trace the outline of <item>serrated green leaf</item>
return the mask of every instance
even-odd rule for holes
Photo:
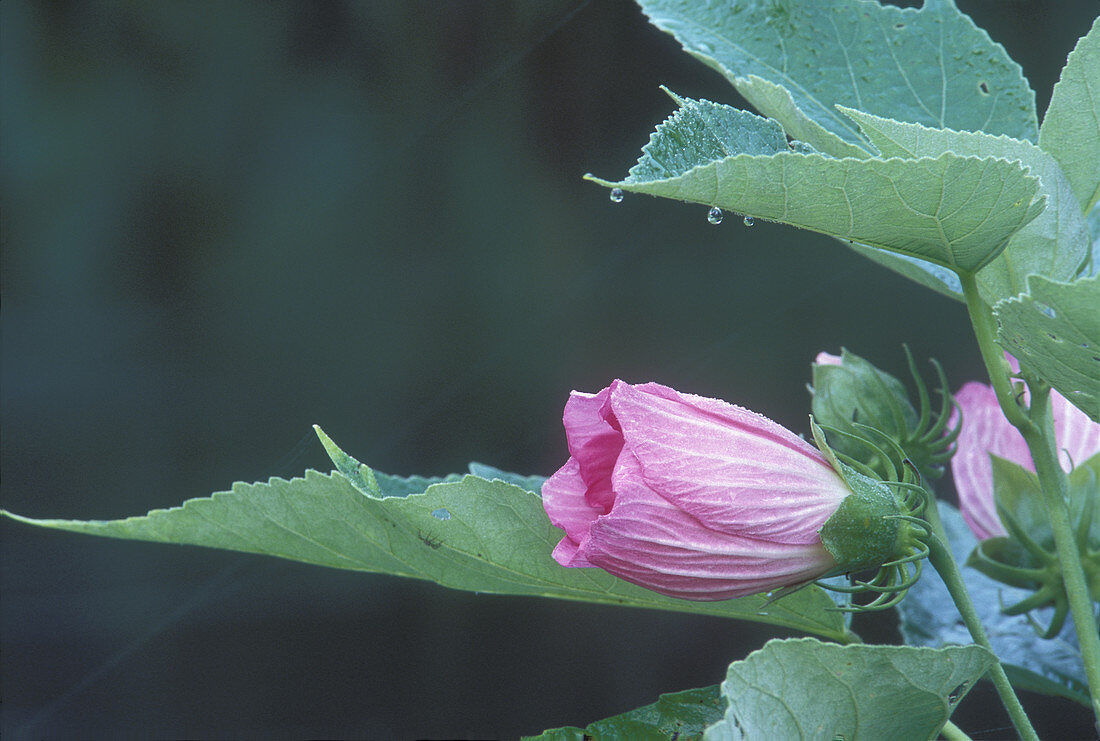
[[[1018,163],[996,158],[962,157],[948,152],[932,159],[838,159],[815,153],[807,154],[779,146],[779,129],[773,122],[724,105],[683,99],[680,108],[656,129],[637,164],[620,183],[587,177],[605,186],[700,203],[779,222],[919,258],[953,270],[973,273],[998,256],[1009,238],[1043,211],[1043,201],[1037,197],[1039,182]],[[744,152],[745,141],[753,144]]]
[[[1082,659],[1071,620],[1058,635],[1049,641],[1039,637],[1026,615],[1006,616],[1000,610],[1001,605],[1013,605],[1029,596],[1029,591],[998,583],[970,567],[962,567],[963,578],[993,647],[1013,684],[1019,688],[1069,699],[1091,708]],[[901,619],[900,627],[904,640],[909,645],[935,647],[971,644],[972,640],[942,580],[933,570],[926,570],[898,607]],[[952,552],[959,563],[964,563],[977,544],[977,540],[955,508],[941,502],[938,506]],[[1043,608],[1031,612],[1031,616],[1043,626],[1049,623],[1053,609]]]
[[[809,587],[769,605],[763,595],[721,602],[691,602],[668,597],[637,587],[598,569],[570,569],[559,566],[550,555],[562,532],[551,525],[537,494],[506,482],[467,475],[458,480],[433,483],[415,494],[399,478],[376,474],[381,489],[397,496],[375,496],[361,492],[343,474],[307,471],[304,478],[234,485],[232,490],[185,502],[182,506],[117,521],[35,520],[3,512],[11,518],[42,527],[124,539],[196,545],[270,555],[329,567],[391,574],[433,581],[448,587],[479,592],[538,596],[720,616],[780,625],[843,641],[848,639],[841,614],[827,611],[834,603],[819,587]]]
[[[546,481],[546,477],[534,475],[523,475],[505,471],[489,465],[475,462],[470,462],[469,467],[469,473],[487,480],[498,480],[515,485],[527,491],[540,494],[542,485]]]
[[[977,279],[982,296],[991,305],[1002,299],[1015,296],[1025,290],[1027,276],[1037,274],[1056,280],[1070,280],[1077,276],[1090,251],[1090,235],[1085,219],[1069,182],[1054,158],[1032,143],[1004,136],[993,136],[985,133],[937,129],[875,116],[842,107],[842,112],[858,124],[862,132],[884,158],[898,157],[908,159],[937,156],[948,151],[960,156],[993,157],[1020,162],[1040,179],[1039,195],[1046,197],[1046,207],[1040,215],[1013,235],[1002,253],[978,273]]]
[[[810,144],[817,150],[835,157],[848,157],[864,159],[870,156],[865,143],[851,143],[825,128],[819,121],[807,115],[799,106],[790,90],[783,86],[751,74],[746,77],[736,79],[735,85],[744,98],[758,110],[781,124],[785,133],[793,139]]]
[[[1100,276],[1081,278],[1069,283],[1048,280],[1040,276],[1032,276],[1028,281],[1028,294],[1000,302],[993,308],[998,324],[998,342],[1018,359],[1025,369],[1038,375],[1095,421],[1100,422]]]
[[[670,93],[678,107],[652,134],[637,163],[629,172],[628,182],[645,182],[677,177],[701,164],[721,160],[736,155],[769,155],[790,151],[784,129],[776,122],[737,108],[704,100],[687,99]]]
[[[731,664],[721,691],[729,703],[723,720],[708,730],[705,739],[794,739],[924,739],[935,738],[960,700],[996,660],[985,648],[969,646],[934,649],[905,646],[833,645],[810,639],[773,640],[745,659]]]
[[[812,2],[760,0],[732,3],[698,2],[694,0],[639,0],[651,23],[674,36],[688,53],[721,73],[761,112],[780,121],[792,136],[836,156],[851,156],[852,148],[866,146],[855,127],[833,107],[837,104],[934,127],[984,131],[1034,141],[1038,135],[1034,96],[1016,63],[949,0],[929,1],[920,9],[902,9],[870,0],[816,0]]]
[[[538,736],[525,737],[525,741],[567,741],[589,739],[619,739],[665,741],[672,739],[679,741],[696,741],[701,738],[707,727],[722,719],[724,704],[717,685],[708,687],[664,694],[656,702],[616,716],[591,723],[586,728],[566,727],[548,730]]]
[[[1039,132],[1039,145],[1059,162],[1079,200],[1082,212],[1087,212],[1100,201],[1100,18],[1096,19],[1087,35],[1081,38],[1069,56],[1060,78],[1053,91],[1051,101]]]

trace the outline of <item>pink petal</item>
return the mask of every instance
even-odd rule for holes
[[[722,401],[680,393],[655,383],[634,387],[618,381],[611,385],[610,406],[623,431],[626,447],[640,462],[647,485],[669,502],[698,519],[709,528],[730,535],[768,539],[778,543],[797,544],[820,543],[817,531],[851,491],[818,451],[786,429],[760,415]],[[623,485],[616,471],[615,488],[621,494]]]
[[[1052,390],[1051,395],[1052,415],[1061,464],[1064,470],[1068,471],[1100,452],[1100,424],[1094,422],[1082,411],[1057,392]]]
[[[638,460],[625,452],[614,474],[619,495],[612,513],[599,517],[580,548],[588,561],[622,578],[666,595],[696,600],[718,600],[751,594],[818,578],[836,565],[819,541],[811,545],[791,545],[754,539],[711,529],[652,490]]]
[[[544,482],[542,489],[543,505],[553,525],[565,531],[566,535],[560,542],[553,552],[554,558],[564,566],[586,566],[590,565],[577,555],[579,545],[598,516],[604,512],[603,507],[590,505],[585,496],[586,486],[580,475],[580,467],[575,458],[570,458],[562,468]]]
[[[1004,418],[992,387],[970,381],[955,396],[963,415],[963,424],[958,441],[958,450],[952,461],[952,472],[959,498],[961,513],[974,533],[981,539],[1005,535],[1005,530],[995,511],[992,472],[989,454],[993,454],[1021,465],[1031,471],[1035,469],[1025,442],[1017,430]],[[1067,471],[1100,451],[1100,426],[1055,391],[1051,391],[1052,413],[1061,466]],[[1015,359],[1008,355],[1009,363],[1015,366]]]
[[[953,479],[958,493],[962,515],[973,532],[981,539],[1005,535],[1005,530],[996,513],[993,497],[992,465],[989,457],[991,453],[1034,470],[1026,445],[1020,433],[1004,418],[992,387],[970,381],[954,397],[962,413],[962,425],[958,441],[958,449],[951,462]]]
[[[621,433],[606,421],[601,413],[609,394],[607,387],[594,395],[575,391],[571,393],[562,417],[572,458],[580,462],[579,474],[587,486],[586,498],[591,505],[601,507],[603,513],[610,510],[614,502],[614,494],[611,489],[611,475],[614,464],[622,448],[623,442]]]
[[[838,355],[834,355],[823,351],[818,353],[814,361],[814,364],[819,365],[842,365],[842,357]]]

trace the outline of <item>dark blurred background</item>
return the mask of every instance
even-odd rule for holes
[[[318,422],[349,452],[386,473],[436,475],[462,470],[470,459],[525,473],[549,474],[566,459],[560,412],[570,389],[598,390],[613,378],[653,380],[752,407],[801,432],[805,427],[810,362],[818,351],[848,347],[901,375],[901,343],[942,360],[955,386],[981,373],[962,307],[876,267],[827,239],[775,225],[707,224],[705,208],[630,195],[617,207],[581,174],[621,177],[673,103],[657,88],[744,105],[720,77],[685,55],[625,0],[514,2],[7,2],[0,4],[2,259],[2,505],[30,517],[111,518],[139,514],[248,481],[330,467],[309,426]],[[6,738],[173,737],[511,737],[565,724],[582,724],[653,701],[659,693],[719,682],[727,664],[784,631],[700,617],[454,592],[436,586],[224,552],[106,540],[41,531],[4,521],[2,529],[2,736]],[[973,0],[959,4],[1022,64],[1044,109],[1064,58],[1097,12],[1096,2]],[[1088,736],[1088,714],[1068,702],[1027,696],[1045,736]],[[990,689],[979,686],[955,717],[979,739],[1010,735]],[[873,640],[896,640],[893,616],[856,623]]]

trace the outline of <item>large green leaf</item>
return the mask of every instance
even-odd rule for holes
[[[779,222],[919,258],[953,270],[974,272],[996,258],[1009,239],[1043,210],[1043,201],[1038,195],[1039,182],[1021,164],[994,157],[966,157],[947,152],[936,157],[902,160],[835,158],[779,144],[779,128],[774,122],[730,107],[704,101],[680,100],[681,107],[657,128],[636,164],[621,183],[589,178],[610,187],[705,204]]]
[[[998,343],[1018,358],[1025,369],[1037,374],[1095,421],[1100,422],[1100,276],[1081,278],[1069,283],[1048,280],[1040,276],[1032,276],[1028,282],[1028,293],[1017,298],[1002,301],[993,308],[998,322]]]
[[[1069,182],[1054,158],[1030,142],[982,133],[929,128],[918,124],[905,123],[845,108],[841,111],[858,124],[863,133],[883,158],[906,158],[936,157],[947,151],[961,156],[996,157],[1019,162],[1040,178],[1039,195],[1046,197],[1046,207],[1042,213],[1013,236],[1002,253],[977,274],[982,297],[991,304],[1026,291],[1026,277],[1035,274],[1062,281],[1074,279],[1090,253],[1090,234],[1082,211]]]
[[[723,721],[707,730],[706,741],[741,739],[889,739],[902,740],[935,738],[962,697],[995,662],[993,654],[978,645],[937,649],[904,646],[832,645],[812,639],[770,640],[763,648],[730,665],[726,681],[720,687],[729,704]]]
[[[1092,242],[1090,263],[1085,266],[1082,272],[1082,276],[1090,277],[1100,274],[1100,201],[1089,211],[1086,221],[1090,232]]]
[[[1054,611],[1048,607],[1033,611],[1031,615],[1006,616],[1001,611],[1001,605],[1012,605],[1031,595],[1029,591],[998,583],[971,567],[962,567],[963,578],[994,649],[1015,686],[1044,694],[1066,697],[1089,708],[1090,704],[1083,662],[1071,620],[1058,635],[1048,641],[1040,637],[1029,621],[1033,619],[1045,627],[1049,622]],[[971,644],[972,640],[942,580],[934,570],[927,569],[898,607],[901,618],[900,628],[905,642],[910,645],[934,647]],[[938,506],[952,552],[959,563],[965,563],[978,542],[958,510],[941,502]]]
[[[404,480],[377,474],[344,454],[332,455],[340,471],[328,474],[312,471],[290,481],[273,477],[266,483],[236,483],[231,490],[188,501],[178,507],[114,521],[37,520],[4,513],[14,519],[47,528],[126,539],[206,546],[275,556],[329,567],[385,573],[433,581],[452,588],[482,592],[540,596],[729,617],[784,626],[841,641],[851,640],[840,613],[828,611],[834,603],[819,587],[809,587],[769,604],[763,595],[721,602],[692,602],[663,596],[628,583],[596,568],[572,569],[559,566],[550,554],[563,533],[550,524],[537,494],[494,476],[494,480],[468,475],[443,481],[424,479]]]
[[[1058,82],[1054,88],[1050,104],[1039,133],[1039,145],[1057,160],[1066,174],[1079,200],[1082,211],[1088,212],[1100,199],[1100,18],[1097,18],[1086,36],[1082,37],[1069,57]]]
[[[928,0],[920,10],[884,6],[874,0],[820,0],[797,2],[770,0],[744,0],[734,3],[687,0],[639,0],[644,12],[656,26],[673,35],[688,53],[721,73],[761,112],[778,120],[791,136],[836,156],[858,156],[865,143],[854,125],[835,109],[835,104],[940,128],[984,131],[1034,141],[1038,135],[1034,96],[1016,63],[949,0]]]
[[[724,703],[717,685],[661,695],[657,702],[609,718],[594,722],[583,728],[565,727],[548,730],[536,737],[528,737],[530,741],[585,741],[589,739],[629,739],[633,741],[668,741],[673,738],[679,741],[694,741],[701,739],[707,727],[721,720],[723,716]]]

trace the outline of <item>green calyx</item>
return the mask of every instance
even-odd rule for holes
[[[884,484],[843,465],[841,473],[852,490],[820,530],[821,542],[838,563],[840,573],[854,572],[880,565],[903,553],[908,531],[912,526],[897,517],[905,514],[899,497]]]
[[[819,581],[820,586],[835,591],[851,593],[875,592],[879,595],[869,603],[839,608],[848,611],[882,610],[896,605],[920,576],[923,560],[930,551],[925,541],[929,535],[928,527],[919,517],[927,501],[928,492],[915,481],[920,479],[914,466],[894,444],[887,440],[890,456],[879,449],[883,460],[890,460],[891,455],[902,461],[897,468],[886,469],[891,476],[882,479],[869,466],[833,449],[826,443],[823,429],[811,416],[811,428],[816,444],[837,473],[844,479],[851,491],[819,531],[823,545],[838,564],[826,577],[877,569],[874,575],[868,580],[853,579],[850,588]]]
[[[1053,607],[1054,613],[1046,628],[1033,623],[1037,633],[1044,638],[1053,638],[1060,633],[1069,611],[1068,599],[1056,550],[1052,530],[1040,497],[1039,483],[1035,474],[1010,461],[991,455],[997,512],[1009,536],[992,538],[980,542],[968,559],[967,564],[993,579],[1009,585],[1034,591],[1030,596],[1002,611],[1008,615],[1020,615],[1040,607]],[[1076,466],[1068,478],[1069,509],[1090,595],[1094,601],[1100,602],[1100,453]]]

